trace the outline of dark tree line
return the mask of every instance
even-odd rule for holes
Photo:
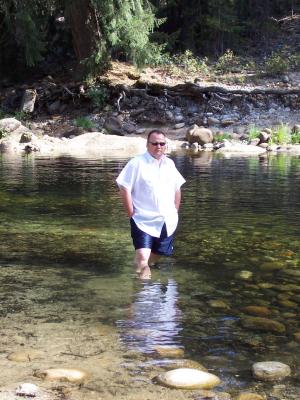
[[[266,40],[273,32],[276,29],[273,18],[280,18],[300,11],[300,3],[296,0],[193,0],[187,2],[183,0],[168,0],[164,1],[158,0],[153,2],[157,8],[159,17],[165,17],[166,21],[161,28],[175,40],[171,41],[171,49],[179,48],[182,50],[189,49],[201,55],[218,56],[222,55],[227,48],[238,50],[247,49],[248,45]]]
[[[14,72],[16,76],[22,74],[26,69],[71,61],[77,63],[77,71],[84,73],[95,73],[112,58],[130,61],[138,65],[150,63],[163,51],[174,52],[190,50],[196,55],[217,57],[221,55],[229,48],[238,52],[245,51],[251,46],[260,42],[266,42],[276,27],[274,19],[300,12],[299,0],[193,0],[187,1],[177,0],[14,0],[0,0],[0,72],[2,76]]]

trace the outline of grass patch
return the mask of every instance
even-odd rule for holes
[[[288,144],[292,142],[292,136],[291,129],[288,125],[284,124],[281,124],[275,128],[276,129],[272,130],[272,134],[270,139],[272,144],[276,143],[277,144],[281,145]]]
[[[90,118],[84,117],[79,117],[74,120],[74,125],[78,127],[80,127],[86,130],[90,129],[95,128],[95,126],[94,122],[89,119]]]

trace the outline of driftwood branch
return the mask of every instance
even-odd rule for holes
[[[192,96],[196,96],[205,93],[213,93],[232,94],[253,95],[257,94],[270,95],[285,95],[300,94],[300,88],[288,88],[284,89],[278,88],[262,88],[258,87],[254,88],[229,88],[225,86],[209,85],[209,86],[187,83],[188,84],[179,85],[175,86],[171,92],[180,94],[184,93]]]

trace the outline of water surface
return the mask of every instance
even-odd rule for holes
[[[294,375],[287,380],[280,396],[295,399],[299,397],[299,344],[300,261],[299,226],[300,202],[300,157],[274,156],[225,158],[204,153],[196,155],[172,154],[177,167],[187,180],[184,189],[174,256],[161,262],[149,283],[135,280],[132,264],[133,253],[127,219],[123,211],[114,180],[127,160],[121,159],[77,159],[65,157],[55,159],[30,156],[11,159],[3,156],[0,161],[0,264],[1,300],[0,314],[2,326],[0,363],[3,373],[0,385],[31,378],[34,369],[79,364],[92,372],[89,389],[99,393],[102,381],[107,389],[106,398],[127,396],[138,387],[149,393],[169,390],[155,387],[151,380],[163,367],[171,355],[159,355],[158,349],[168,346],[179,351],[176,357],[200,362],[223,380],[217,390],[235,393],[241,390],[255,390],[260,393],[273,393],[272,385],[254,381],[251,374],[251,364],[260,361],[280,361],[289,364]],[[256,312],[265,312],[264,317],[284,327],[280,332],[270,328],[245,327],[245,318],[258,317],[248,306],[257,306]],[[13,363],[7,359],[8,354],[28,348],[40,350],[42,356],[28,363]]]

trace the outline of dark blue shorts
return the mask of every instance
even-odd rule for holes
[[[130,220],[131,228],[131,235],[135,249],[136,250],[142,248],[150,248],[152,252],[161,255],[168,256],[172,255],[173,249],[174,233],[168,237],[167,234],[166,225],[164,224],[162,228],[161,234],[159,238],[150,235],[146,233],[139,229],[132,217]]]

